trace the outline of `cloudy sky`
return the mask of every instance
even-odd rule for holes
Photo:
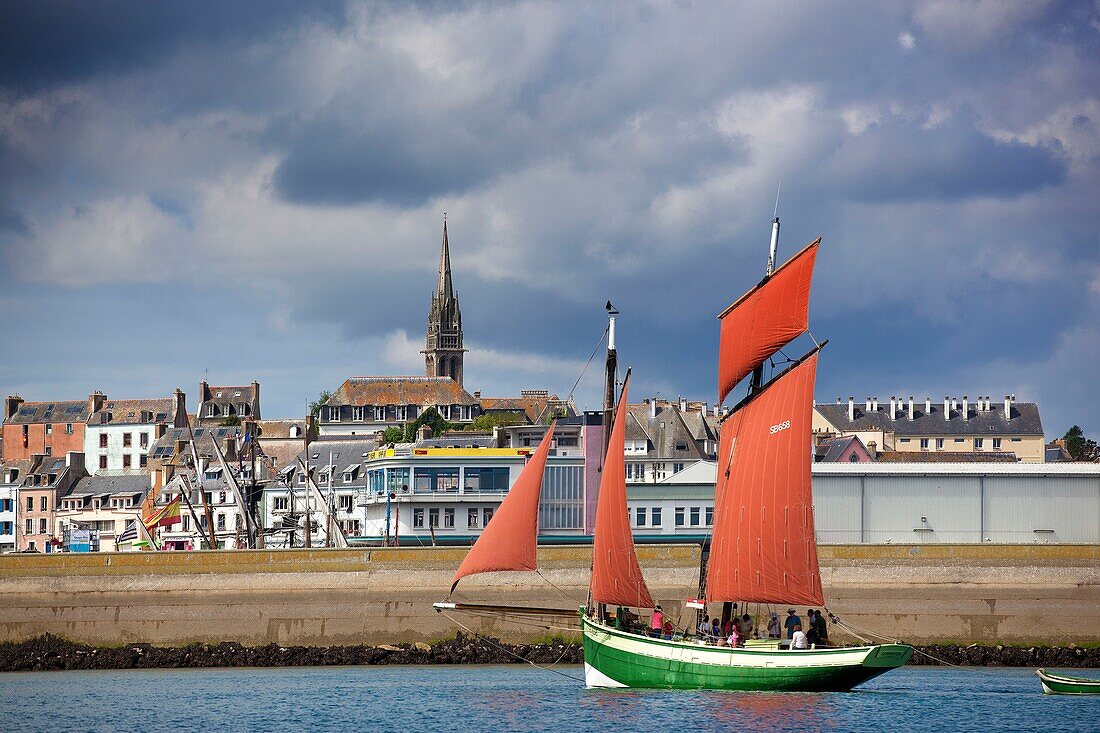
[[[193,397],[199,379],[224,384],[261,380],[265,417],[301,415],[308,400],[352,375],[417,374],[445,210],[467,341],[467,387],[502,396],[530,386],[568,393],[604,327],[603,304],[609,297],[622,310],[620,357],[635,370],[634,396],[715,398],[716,313],[762,276],[776,188],[781,180],[782,257],[822,236],[812,308],[813,332],[832,341],[822,358],[817,398],[1015,394],[1040,405],[1049,437],[1075,423],[1100,433],[1100,4],[1030,0],[893,3],[517,3],[197,2],[168,3],[5,2],[0,25],[0,270],[4,275],[0,390],[30,399],[80,398],[98,387],[114,397],[162,396],[178,385]],[[599,400],[598,368],[577,389],[581,406]]]

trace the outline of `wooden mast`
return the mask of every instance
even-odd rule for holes
[[[610,443],[615,405],[617,364],[617,354],[615,333],[616,317],[620,312],[608,300],[605,307],[608,315],[607,347],[605,361],[605,383],[603,413],[603,443],[600,459],[600,472],[602,473]],[[606,618],[606,604],[600,603],[597,607],[597,617],[602,620]]]

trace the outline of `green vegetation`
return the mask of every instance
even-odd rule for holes
[[[236,415],[230,415],[222,420],[221,425],[224,426],[239,426],[241,423],[240,417]]]
[[[513,412],[495,412],[482,414],[477,417],[467,426],[462,429],[469,431],[482,432],[492,431],[495,427],[500,427],[520,424],[524,422],[524,416]]]
[[[415,442],[419,429],[426,424],[431,430],[433,436],[439,435],[443,432],[459,429],[459,426],[444,420],[435,407],[428,407],[415,421],[408,423],[403,427],[391,427],[383,430],[383,441],[387,444],[406,442]]]
[[[1063,437],[1067,451],[1075,461],[1096,461],[1100,456],[1100,450],[1095,440],[1087,438],[1079,426],[1073,425]]]
[[[309,404],[309,414],[316,420],[319,415],[320,408],[333,394],[329,391],[325,390],[320,393],[317,399]]]

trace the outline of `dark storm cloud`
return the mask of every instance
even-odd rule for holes
[[[1035,145],[1012,141],[1001,141],[977,130],[966,117],[951,120],[928,129],[918,123],[895,120],[872,125],[863,133],[850,137],[832,157],[828,170],[830,180],[838,183],[851,196],[860,200],[877,202],[931,199],[950,200],[978,196],[1010,197],[1062,182],[1065,178],[1067,163],[1057,144]]]
[[[343,18],[344,3],[333,0],[191,0],[187,2],[142,2],[138,0],[53,0],[10,0],[4,3],[0,25],[0,86],[26,93],[42,86],[79,81],[104,72],[122,72],[140,68],[172,54],[182,46],[194,44],[246,43],[251,39],[266,37],[306,17],[338,22]]]

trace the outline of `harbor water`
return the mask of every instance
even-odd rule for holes
[[[386,731],[453,730],[642,731],[757,730],[773,732],[882,731],[1100,731],[1100,697],[1043,696],[1033,669],[903,668],[872,681],[852,693],[729,693],[705,691],[587,690],[577,680],[583,671],[577,666],[557,667],[561,675],[527,666],[346,667],[92,671],[0,674],[0,719],[5,730],[32,731]]]

